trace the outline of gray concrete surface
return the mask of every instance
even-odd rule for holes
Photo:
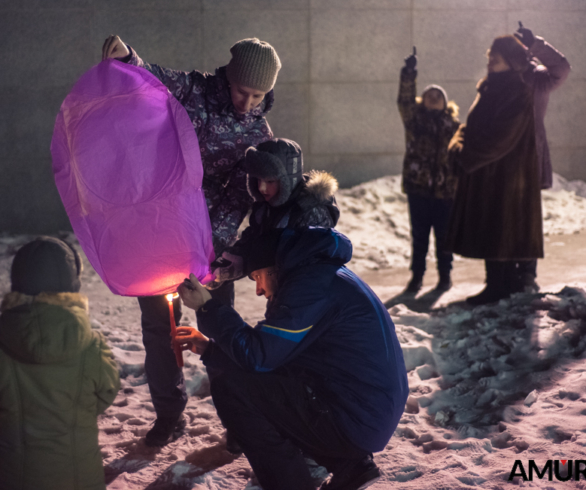
[[[102,41],[114,32],[134,47],[145,60],[176,69],[209,71],[229,61],[229,47],[241,38],[256,36],[275,45],[284,66],[276,87],[276,103],[269,119],[276,135],[297,140],[305,151],[307,168],[323,168],[335,173],[343,187],[400,171],[403,149],[403,131],[395,103],[399,70],[412,45],[418,45],[420,88],[431,82],[441,83],[461,107],[463,120],[474,97],[476,82],[485,72],[485,52],[494,36],[515,30],[518,19],[561,49],[574,67],[567,85],[552,95],[550,109],[546,120],[555,170],[570,179],[586,179],[586,74],[586,0],[99,0],[0,0],[0,143],[0,232],[44,233],[70,228],[51,175],[49,146],[56,114],[63,99],[80,75],[99,61]]]

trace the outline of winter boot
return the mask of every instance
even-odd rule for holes
[[[516,292],[533,293],[539,292],[539,286],[536,281],[537,271],[537,259],[531,260],[524,260],[516,262],[516,268],[518,287]]]
[[[405,292],[407,293],[411,293],[415,294],[416,293],[420,290],[422,286],[423,274],[419,274],[413,273],[412,277],[406,288]]]
[[[502,299],[509,297],[511,293],[507,279],[507,270],[510,265],[510,262],[501,261],[485,260],[486,274],[486,286],[484,290],[477,295],[467,298],[466,301],[469,305],[477,306],[497,302]]]
[[[372,456],[368,456],[362,460],[358,461],[353,465],[347,466],[333,473],[331,478],[320,487],[320,490],[362,490],[374,483],[381,477],[381,473],[378,467],[372,459]]]
[[[438,291],[444,292],[449,290],[452,286],[451,276],[450,275],[450,271],[445,272],[441,271],[439,273],[439,280],[437,285],[435,289]]]
[[[530,294],[538,293],[540,289],[539,285],[537,284],[535,276],[531,274],[521,274],[519,279],[521,284],[521,291],[527,293],[532,293]]]
[[[153,427],[145,436],[145,443],[149,446],[163,446],[178,439],[183,433],[187,422],[182,414],[177,417],[159,417],[157,418]]]

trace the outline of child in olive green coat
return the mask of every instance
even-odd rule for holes
[[[118,369],[104,338],[90,327],[87,298],[79,293],[81,266],[80,256],[66,243],[52,237],[41,237],[21,248],[15,256],[11,271],[12,291],[5,296],[1,306],[0,331],[0,489],[9,490],[105,490],[104,474],[98,442],[97,416],[113,402],[120,387]]]

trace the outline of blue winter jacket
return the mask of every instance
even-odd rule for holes
[[[288,229],[282,235],[277,253],[278,291],[268,305],[265,319],[253,327],[246,324],[235,310],[212,299],[197,313],[198,325],[203,333],[213,339],[202,359],[207,366],[216,368],[225,354],[244,369],[262,373],[280,368],[293,375],[303,377],[329,405],[339,427],[354,444],[370,452],[383,450],[395,430],[403,412],[408,393],[407,377],[401,348],[395,333],[394,325],[385,307],[371,289],[357,276],[343,265],[351,259],[352,244],[345,236],[332,229],[311,228],[300,233]]]

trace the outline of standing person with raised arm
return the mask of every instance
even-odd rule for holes
[[[550,92],[561,86],[567,78],[571,70],[571,66],[564,55],[541,37],[533,35],[532,30],[525,28],[519,21],[519,28],[514,34],[523,44],[527,48],[530,61],[529,67],[523,74],[524,81],[534,89],[534,111],[537,154],[541,176],[541,189],[548,189],[552,187],[553,179],[552,165],[545,127],[544,120],[549,100]],[[537,259],[524,261],[519,261],[517,267],[519,278],[519,291],[537,292],[539,287],[536,281],[537,273]]]
[[[524,82],[523,75],[529,64],[524,46],[512,34],[496,38],[488,51],[487,75],[477,83],[478,94],[470,109],[466,123],[461,126],[450,143],[449,152],[461,169],[448,235],[448,247],[454,252],[466,257],[484,259],[486,268],[486,288],[480,293],[465,300],[472,305],[491,303],[510,296],[515,291],[517,279],[517,261],[543,258],[543,238],[540,188],[541,176],[537,156],[532,88]]]
[[[457,183],[455,170],[448,156],[448,144],[459,126],[458,107],[453,101],[448,101],[446,91],[439,85],[429,85],[423,90],[421,98],[416,96],[417,59],[415,46],[411,55],[406,58],[400,76],[400,85],[397,103],[405,129],[406,150],[403,164],[402,187],[408,198],[412,240],[412,254],[411,263],[412,277],[405,292],[417,293],[422,286],[425,271],[430,232],[433,227],[436,241],[436,252],[439,281],[436,287],[437,291],[445,291],[451,288],[451,274],[453,255],[444,247],[449,217]]]
[[[275,49],[269,44],[256,38],[240,40],[230,48],[232,57],[228,65],[218,68],[214,74],[196,71],[186,72],[169,69],[144,62],[131,47],[127,45],[117,36],[109,36],[103,45],[102,59],[113,58],[147,69],[163,83],[185,108],[198,136],[204,173],[202,184],[210,215],[215,253],[217,257],[237,238],[237,230],[253,202],[246,188],[246,174],[241,166],[246,149],[273,138],[273,134],[266,119],[274,100],[273,89],[281,63]],[[167,302],[163,296],[139,297],[142,319],[143,340],[146,352],[145,371],[157,417],[154,427],[146,434],[146,444],[163,446],[178,436],[186,425],[182,415],[187,399],[182,371],[177,365],[169,341],[169,314]],[[213,297],[228,305],[232,305],[234,300],[234,287],[231,281],[212,292]],[[176,300],[174,304],[177,322],[181,316],[180,301]]]

